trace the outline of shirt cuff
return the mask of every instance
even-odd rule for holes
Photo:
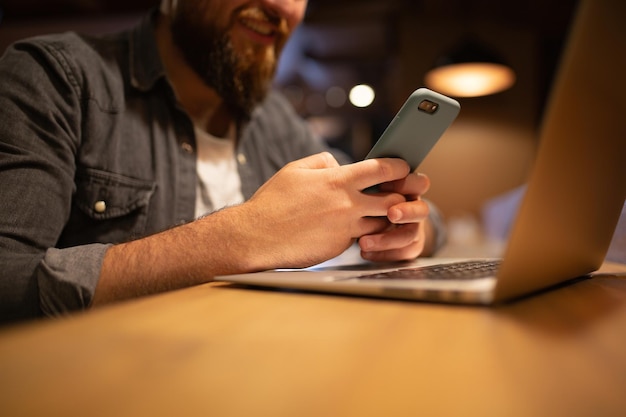
[[[37,281],[39,288],[40,306],[44,315],[55,316],[66,314],[72,311],[86,309],[91,303],[98,282],[105,253],[112,244],[92,244],[62,249],[53,248],[48,249],[37,272]]]
[[[433,253],[434,254],[442,248],[447,242],[447,228],[440,211],[431,201],[425,199],[424,201],[428,204],[429,208],[429,219],[433,227],[435,234],[434,238],[435,242]]]

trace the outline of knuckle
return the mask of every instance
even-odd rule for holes
[[[388,208],[406,202],[406,197],[401,194],[395,193],[390,193],[387,197],[387,204]]]
[[[381,160],[377,160],[377,174],[381,180],[381,182],[385,182],[392,178],[392,175],[393,171],[391,165],[385,161]]]

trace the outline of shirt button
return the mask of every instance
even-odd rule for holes
[[[239,164],[244,165],[247,163],[247,159],[245,155],[243,153],[239,153],[237,156],[237,161],[238,159]]]
[[[193,153],[194,150],[193,149],[192,145],[186,142],[183,142],[181,146],[184,151],[189,154]]]
[[[94,205],[94,210],[98,213],[104,213],[106,210],[106,202],[101,200],[99,201],[97,201]]]

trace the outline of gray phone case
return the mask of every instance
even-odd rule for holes
[[[376,143],[365,158],[367,159],[385,157],[398,157],[408,162],[412,170],[416,169],[433,147],[444,132],[454,120],[460,111],[460,104],[453,99],[425,88],[420,88],[412,93]]]

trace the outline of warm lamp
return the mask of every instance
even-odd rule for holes
[[[434,68],[425,75],[425,82],[428,87],[443,94],[458,97],[472,97],[488,95],[503,91],[511,87],[515,82],[515,72],[498,57],[484,46],[476,41],[467,41],[460,46],[438,60]]]

